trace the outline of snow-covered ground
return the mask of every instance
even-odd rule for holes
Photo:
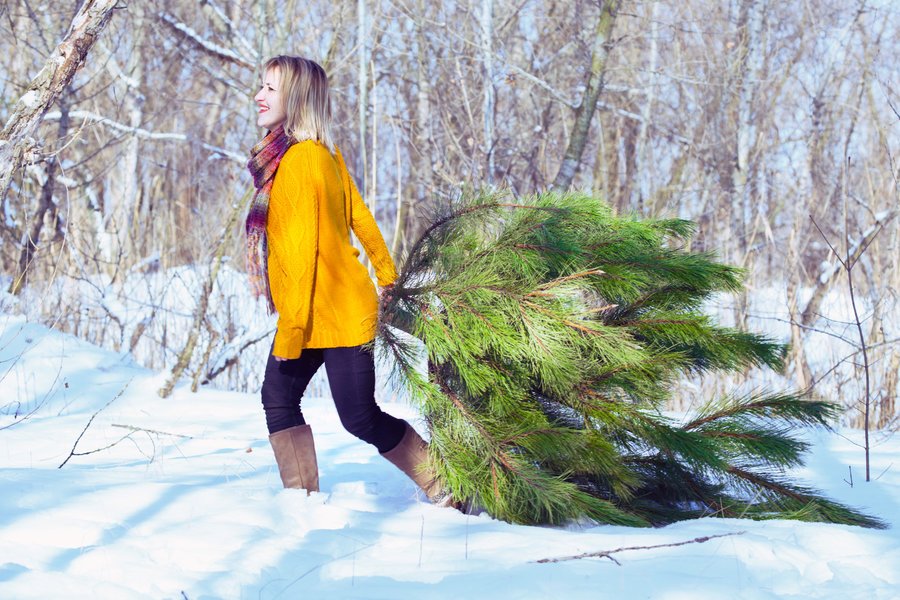
[[[257,395],[207,389],[192,394],[184,385],[165,401],[156,395],[166,376],[136,366],[126,353],[112,353],[13,316],[0,315],[0,558],[0,598],[190,598],[550,598],[759,599],[778,598],[900,598],[900,436],[879,440],[873,451],[873,481],[865,484],[859,431],[812,435],[814,446],[808,465],[797,475],[838,500],[867,510],[892,524],[886,531],[784,521],[757,522],[708,518],[654,530],[605,526],[523,527],[430,506],[417,497],[413,484],[369,447],[343,431],[328,398],[305,398],[304,411],[316,434],[322,491],[309,497],[299,490],[282,490]],[[671,544],[722,534],[704,543],[618,552],[610,558],[587,558],[544,564],[535,560],[636,546]],[[385,409],[418,425],[414,410],[401,402],[388,402]]]

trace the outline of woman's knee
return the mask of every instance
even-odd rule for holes
[[[261,392],[261,399],[267,426],[269,434],[291,427],[306,424],[300,408],[300,398],[292,398],[280,390],[264,382]]]
[[[339,418],[345,430],[352,435],[368,443],[372,443],[374,439],[379,420],[379,416],[376,411],[353,412],[351,415],[344,411],[339,411]]]
[[[405,430],[405,422],[376,408],[374,413],[350,415],[341,414],[341,421],[346,431],[363,441],[375,446],[381,454],[395,447],[402,437]]]
[[[298,373],[297,365],[287,365],[283,362],[276,361],[270,356],[267,365],[260,393],[261,400],[265,415],[267,427],[270,434],[290,427],[306,424],[300,408],[300,404],[308,377],[302,371]]]
[[[291,383],[288,379],[281,376],[275,371],[271,371],[267,368],[260,392],[262,404],[265,410],[276,410],[283,407],[289,406],[293,403],[299,403],[299,398],[291,398]]]

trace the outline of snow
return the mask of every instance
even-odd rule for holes
[[[873,452],[873,482],[864,482],[860,431],[809,434],[813,447],[809,463],[796,475],[836,499],[880,516],[895,526],[885,531],[786,521],[759,522],[712,518],[683,522],[659,530],[606,526],[524,527],[428,505],[418,496],[412,483],[368,446],[343,431],[328,397],[305,398],[304,411],[316,434],[322,491],[309,497],[301,490],[282,490],[257,395],[205,388],[193,395],[184,383],[165,401],[156,395],[167,375],[138,367],[127,352],[110,352],[18,317],[0,314],[0,598],[293,598],[297,597],[364,598],[616,598],[709,599],[842,598],[890,599],[900,597],[900,438],[879,436]],[[704,543],[614,553],[610,558],[587,558],[539,565],[536,560],[626,547],[670,544],[725,534]],[[385,402],[383,408],[423,429],[413,409],[403,402]],[[105,450],[73,457],[61,468],[83,430],[75,451]]]
[[[30,90],[21,96],[20,101],[25,107],[29,108],[33,108],[37,105],[39,98],[37,91],[34,90]]]
[[[176,19],[167,13],[161,12],[159,18],[211,53],[230,61],[246,66],[254,66],[253,62],[236,54],[229,49],[204,38],[192,28]]]

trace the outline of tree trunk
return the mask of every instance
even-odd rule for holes
[[[494,128],[495,94],[492,41],[493,37],[493,0],[482,0],[482,9],[480,15],[481,47],[484,72],[483,120],[484,130],[485,174],[484,181],[489,185],[493,184],[494,166]]]
[[[593,50],[591,72],[584,97],[576,110],[575,123],[565,155],[552,187],[559,190],[565,190],[571,186],[577,168],[580,163],[586,144],[592,118],[603,86],[607,60],[610,48],[610,36],[622,0],[606,0],[602,5],[597,25]]]
[[[55,156],[47,160],[47,166],[46,179],[44,183],[38,205],[32,218],[28,233],[23,237],[16,276],[11,283],[8,291],[12,294],[17,294],[23,289],[29,267],[38,248],[41,234],[47,213],[54,208],[53,196],[58,168],[58,162]],[[69,123],[69,112],[68,105],[63,99],[60,103],[60,117],[58,127],[58,139],[62,140],[68,135]],[[72,92],[67,88],[66,96]]]
[[[360,191],[364,199],[367,197],[368,170],[367,149],[367,122],[368,88],[367,66],[368,64],[366,14],[366,0],[357,0],[357,32],[358,52],[357,73],[358,101],[357,105],[358,113],[358,133],[359,139],[358,162],[359,167],[356,172],[361,179]]]
[[[761,0],[745,0],[741,7],[741,23],[743,30],[741,34],[739,78],[737,82],[738,92],[735,102],[737,128],[736,135],[735,161],[732,167],[731,177],[732,193],[730,226],[739,256],[744,259],[747,251],[748,239],[746,228],[748,223],[752,222],[752,209],[751,188],[748,184],[750,168],[750,154],[755,142],[755,131],[753,107],[762,67],[763,54],[762,47],[764,42],[762,38],[763,20],[765,8]]]
[[[650,157],[649,127],[653,113],[657,89],[659,85],[658,63],[659,59],[659,46],[658,42],[659,34],[659,2],[653,2],[650,8],[650,43],[648,63],[649,78],[646,97],[641,112],[641,120],[638,130],[635,153],[635,168],[636,184],[632,194],[631,206],[640,214],[645,214],[645,204],[651,195],[652,181],[652,161]]]
[[[414,192],[401,202],[400,209],[397,216],[398,222],[397,232],[401,232],[401,239],[394,239],[392,253],[395,260],[399,260],[408,249],[410,240],[417,240],[427,224],[421,217],[427,211],[435,186],[434,181],[435,161],[432,150],[436,140],[432,125],[432,85],[429,61],[431,57],[426,20],[426,11],[429,5],[425,0],[419,0],[417,6],[418,13],[422,18],[416,24],[416,81],[415,118],[411,124],[412,143],[409,151],[415,167],[412,188]],[[440,155],[436,160],[441,161]]]
[[[68,33],[45,63],[44,67],[31,82],[26,92],[20,98],[0,135],[0,197],[4,199],[13,175],[26,160],[33,160],[32,155],[35,150],[35,142],[32,138],[43,116],[65,86],[69,84],[109,20],[117,0],[87,0],[73,19]]]

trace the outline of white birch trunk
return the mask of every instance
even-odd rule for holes
[[[650,17],[650,43],[648,65],[649,74],[645,99],[641,114],[641,119],[636,146],[636,168],[637,184],[634,191],[637,196],[633,198],[632,205],[640,212],[644,212],[644,203],[651,195],[652,179],[651,160],[649,156],[648,133],[659,80],[658,70],[659,46],[658,41],[659,29],[658,24],[659,2],[653,2]]]
[[[586,144],[591,122],[603,85],[610,45],[610,40],[621,0],[606,0],[602,5],[595,32],[591,61],[591,71],[584,95],[576,110],[575,121],[567,149],[558,172],[552,184],[552,188],[564,190],[570,187],[574,179],[575,173],[581,161]]]
[[[367,174],[368,161],[366,149],[367,145],[367,121],[366,117],[368,101],[367,63],[368,65],[366,14],[366,0],[357,0],[357,36],[358,46],[357,75],[358,97],[358,125],[359,151],[358,164],[363,168],[358,175],[361,179],[361,193],[365,199],[367,195],[368,172]]]
[[[128,58],[126,73],[128,77],[123,86],[124,103],[127,108],[129,125],[136,128],[142,125],[144,99],[141,87],[144,69],[143,43],[146,32],[146,17],[143,6],[135,6],[133,49]],[[123,211],[129,220],[129,230],[133,231],[139,224],[139,215],[135,214],[139,207],[139,192],[140,166],[139,161],[140,139],[133,135],[127,141],[124,161],[121,200]]]
[[[412,124],[412,142],[409,152],[414,166],[413,173],[413,192],[400,202],[396,230],[402,233],[393,240],[392,251],[394,258],[402,256],[410,241],[418,238],[422,225],[418,216],[418,206],[426,204],[434,189],[434,170],[436,166],[432,159],[433,155],[432,104],[431,106],[432,86],[429,61],[430,55],[426,25],[423,22],[429,5],[423,0],[418,0],[417,12],[423,19],[415,23],[416,35],[415,41],[416,79],[415,118]]]
[[[746,39],[740,77],[737,111],[736,152],[736,162],[732,171],[733,209],[732,226],[740,229],[733,229],[740,239],[739,244],[745,244],[744,225],[752,220],[751,209],[752,205],[748,183],[750,167],[750,155],[754,140],[756,129],[754,125],[753,104],[762,68],[763,52],[763,18],[766,0],[746,0],[741,11],[745,13]]]
[[[493,0],[482,0],[479,24],[480,22],[482,61],[484,70],[483,129],[484,138],[483,145],[486,161],[485,182],[489,185],[493,184],[494,164],[494,124],[495,102],[495,91],[492,44],[493,40]]]
[[[377,80],[374,61],[370,61],[372,84],[372,90],[371,97],[372,109],[371,146],[372,150],[371,157],[371,186],[365,199],[366,203],[370,206],[371,210],[374,214],[377,207],[378,189],[378,101]]]
[[[750,251],[750,233],[753,214],[752,186],[748,185],[751,170],[750,159],[751,150],[755,144],[756,129],[754,121],[753,107],[761,73],[764,41],[762,29],[766,0],[744,0],[741,9],[743,23],[746,28],[739,80],[739,94],[737,100],[736,160],[732,170],[732,197],[729,226],[737,253],[737,262],[745,265]],[[735,302],[735,324],[746,329],[748,312],[747,290],[742,290]]]

